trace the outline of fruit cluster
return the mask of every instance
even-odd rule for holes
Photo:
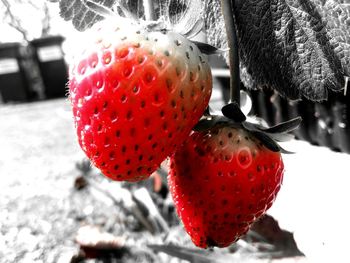
[[[101,170],[104,175],[114,180],[136,181],[146,179],[153,173],[166,158],[170,157],[169,187],[178,213],[187,231],[196,245],[203,248],[214,246],[224,247],[235,241],[249,229],[250,225],[268,209],[274,200],[282,182],[284,168],[279,148],[269,141],[260,129],[242,124],[246,118],[237,121],[224,117],[210,117],[205,120],[210,124],[196,131],[192,130],[200,120],[208,106],[212,88],[212,77],[206,55],[201,52],[197,45],[179,34],[165,29],[147,26],[132,22],[104,20],[93,29],[93,41],[71,66],[69,86],[70,97],[79,144],[92,163]]]

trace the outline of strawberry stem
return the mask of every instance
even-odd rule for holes
[[[155,21],[155,16],[153,0],[143,0],[143,4],[144,8],[145,16],[146,21]]]
[[[235,22],[234,17],[234,13],[232,0],[221,0],[221,6],[222,12],[224,19],[226,31],[229,50],[229,57],[230,79],[230,98],[231,102],[236,102],[239,107],[240,105],[240,75],[239,60],[238,41]]]

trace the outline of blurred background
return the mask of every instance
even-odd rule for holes
[[[300,115],[305,120],[295,134],[297,139],[287,144],[288,149],[297,151],[295,155],[284,156],[286,169],[284,184],[275,204],[266,216],[254,225],[251,231],[238,242],[226,249],[197,250],[192,244],[177,218],[167,187],[166,178],[167,162],[146,182],[134,184],[112,182],[100,175],[85,158],[76,141],[71,112],[67,98],[68,66],[76,50],[80,48],[82,33],[60,17],[58,4],[42,0],[0,0],[0,236],[0,262],[212,262],[346,262],[349,231],[349,173],[347,168],[350,160],[349,93],[331,95],[329,102],[287,101],[272,90],[258,91],[245,91],[242,95],[245,113],[262,118],[269,126]],[[217,112],[228,100],[228,70],[222,59],[216,56],[210,58],[214,77],[214,89],[210,104],[213,112]]]
[[[1,103],[30,102],[45,99],[49,99],[61,97],[65,95],[65,85],[67,81],[67,66],[73,54],[68,51],[72,50],[72,43],[67,44],[67,38],[72,40],[77,38],[79,34],[70,24],[62,19],[59,14],[59,7],[57,3],[53,3],[43,0],[34,1],[24,0],[1,0],[0,5],[1,18],[0,31],[2,36],[0,42],[0,80],[2,84],[0,89]]]

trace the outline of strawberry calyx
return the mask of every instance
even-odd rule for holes
[[[222,127],[230,127],[243,129],[251,133],[257,138],[269,149],[274,152],[280,152],[289,154],[294,152],[287,151],[279,145],[279,142],[283,142],[291,140],[295,137],[289,133],[293,131],[298,128],[302,120],[300,116],[281,123],[271,127],[267,127],[257,123],[250,122],[235,101],[229,104],[224,106],[221,111],[222,111],[223,116],[215,115],[207,115],[202,118],[197,124],[194,128],[195,131],[204,131],[212,128],[217,126]]]
[[[191,40],[192,43],[195,44],[202,53],[207,55],[211,55],[220,54],[226,51],[218,48],[207,43]]]

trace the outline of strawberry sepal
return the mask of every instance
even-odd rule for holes
[[[244,113],[241,110],[237,102],[232,102],[222,107],[221,111],[224,116],[236,122],[241,123],[245,121],[246,121],[246,117]]]
[[[192,40],[190,41],[197,46],[200,51],[204,54],[209,55],[221,54],[221,53],[225,52],[225,50],[219,49],[216,47],[209,44],[202,42],[200,42]]]
[[[300,116],[287,121],[283,122],[271,127],[267,127],[256,123],[249,122],[244,114],[241,110],[236,102],[226,105],[222,108],[222,112],[223,116],[217,116],[219,115],[211,116],[206,116],[199,121],[193,130],[196,131],[204,131],[218,126],[221,127],[225,127],[225,126],[244,129],[244,130],[248,131],[261,141],[267,148],[274,152],[281,152],[286,154],[290,154],[294,152],[286,150],[280,146],[278,142],[285,142],[294,139],[294,135],[290,133],[298,128],[302,120]]]

